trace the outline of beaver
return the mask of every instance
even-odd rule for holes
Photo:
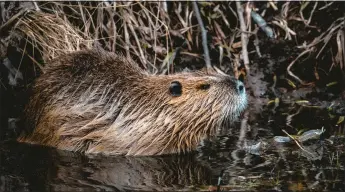
[[[32,127],[31,131],[22,132],[17,141],[49,146],[64,150],[77,151],[89,154],[147,156],[189,152],[195,150],[201,141],[216,135],[220,127],[232,122],[245,110],[247,103],[246,91],[243,83],[235,78],[213,70],[190,72],[184,72],[168,75],[162,75],[152,74],[140,68],[135,62],[120,55],[102,50],[91,49],[73,52],[52,60],[45,68],[45,73],[37,78],[32,88],[32,95],[26,109],[26,115],[27,125]]]

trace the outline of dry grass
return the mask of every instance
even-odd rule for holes
[[[52,59],[62,54],[75,51],[80,50],[86,47],[91,48],[93,40],[89,37],[84,35],[76,28],[67,21],[56,15],[39,12],[32,12],[24,15],[18,22],[15,27],[17,29],[28,36],[31,41],[32,45],[36,47],[40,51],[44,57],[44,60]]]
[[[105,2],[43,2],[34,4],[35,9],[27,12],[16,21],[15,28],[27,35],[33,44],[44,55],[44,60],[51,59],[63,53],[77,50],[97,44],[107,50],[115,52],[121,52],[128,57],[134,59],[144,68],[153,72],[171,72],[175,71],[176,55],[181,54],[183,58],[191,63],[196,62],[205,63],[203,59],[204,52],[201,29],[191,3],[181,2],[168,2],[164,1],[156,2]],[[299,41],[297,23],[299,27],[303,24],[306,28],[319,30],[319,35],[314,35],[314,39],[301,43],[297,43],[296,47],[301,49],[301,55],[296,60],[300,59],[309,52],[318,52],[317,57],[328,47],[330,43],[337,44],[335,64],[344,66],[344,44],[340,41],[344,39],[343,30],[344,17],[339,17],[329,24],[327,30],[322,31],[325,26],[317,26],[318,22],[314,22],[315,14],[332,9],[336,6],[331,2],[277,2],[272,1],[265,3],[249,2],[239,3],[243,11],[236,10],[236,2],[198,2],[198,8],[208,36],[207,43],[210,50],[211,63],[224,70],[233,70],[238,77],[239,73],[238,68],[243,62],[250,67],[250,59],[256,54],[261,56],[259,42],[268,36],[290,40]],[[301,84],[308,84],[294,74],[291,69],[296,62],[295,60],[286,71]],[[248,53],[244,50],[247,45],[255,45],[248,48]],[[243,13],[243,17],[238,17],[239,13]]]

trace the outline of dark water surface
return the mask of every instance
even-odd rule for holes
[[[241,150],[228,148],[194,154],[179,156],[149,157],[106,157],[102,156],[88,157],[81,154],[56,150],[54,149],[11,142],[1,143],[0,148],[0,191],[131,191],[135,190],[142,191],[152,191],[156,190],[173,191],[183,190],[194,191],[317,191],[345,191],[344,148],[345,139],[333,139],[333,144],[329,141],[317,141],[305,147],[310,153],[293,146],[271,146],[262,155],[253,155]],[[227,140],[227,144],[232,143]]]

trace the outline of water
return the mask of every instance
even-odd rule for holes
[[[50,148],[7,142],[1,144],[0,149],[1,153],[0,160],[0,191],[134,191],[152,191],[156,190],[169,191],[187,190],[192,191],[303,191],[345,191],[344,147],[345,139],[334,139],[332,143],[328,141],[317,141],[307,146],[302,150],[295,146],[286,146],[272,145],[261,155],[249,154],[242,150],[227,148],[205,151],[199,153],[186,155],[177,155],[158,157],[111,157],[99,156],[89,157],[77,153],[62,151]],[[303,150],[309,150],[312,155]]]

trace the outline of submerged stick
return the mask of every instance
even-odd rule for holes
[[[300,141],[298,141],[285,130],[283,129],[282,131],[290,138],[292,139],[301,150],[311,155],[313,155],[310,151],[306,150],[299,142]]]
[[[241,148],[244,144],[244,143],[246,136],[248,125],[249,112],[248,110],[244,112],[243,119],[241,120],[241,124],[240,133],[239,140],[237,142],[237,147]]]
[[[197,18],[199,25],[201,29],[202,37],[202,42],[204,53],[204,57],[206,64],[206,66],[209,70],[211,67],[212,69],[211,64],[209,53],[207,39],[207,32],[205,28],[202,20],[200,14],[199,9],[197,3],[198,2],[193,1],[192,3],[196,18]]]

